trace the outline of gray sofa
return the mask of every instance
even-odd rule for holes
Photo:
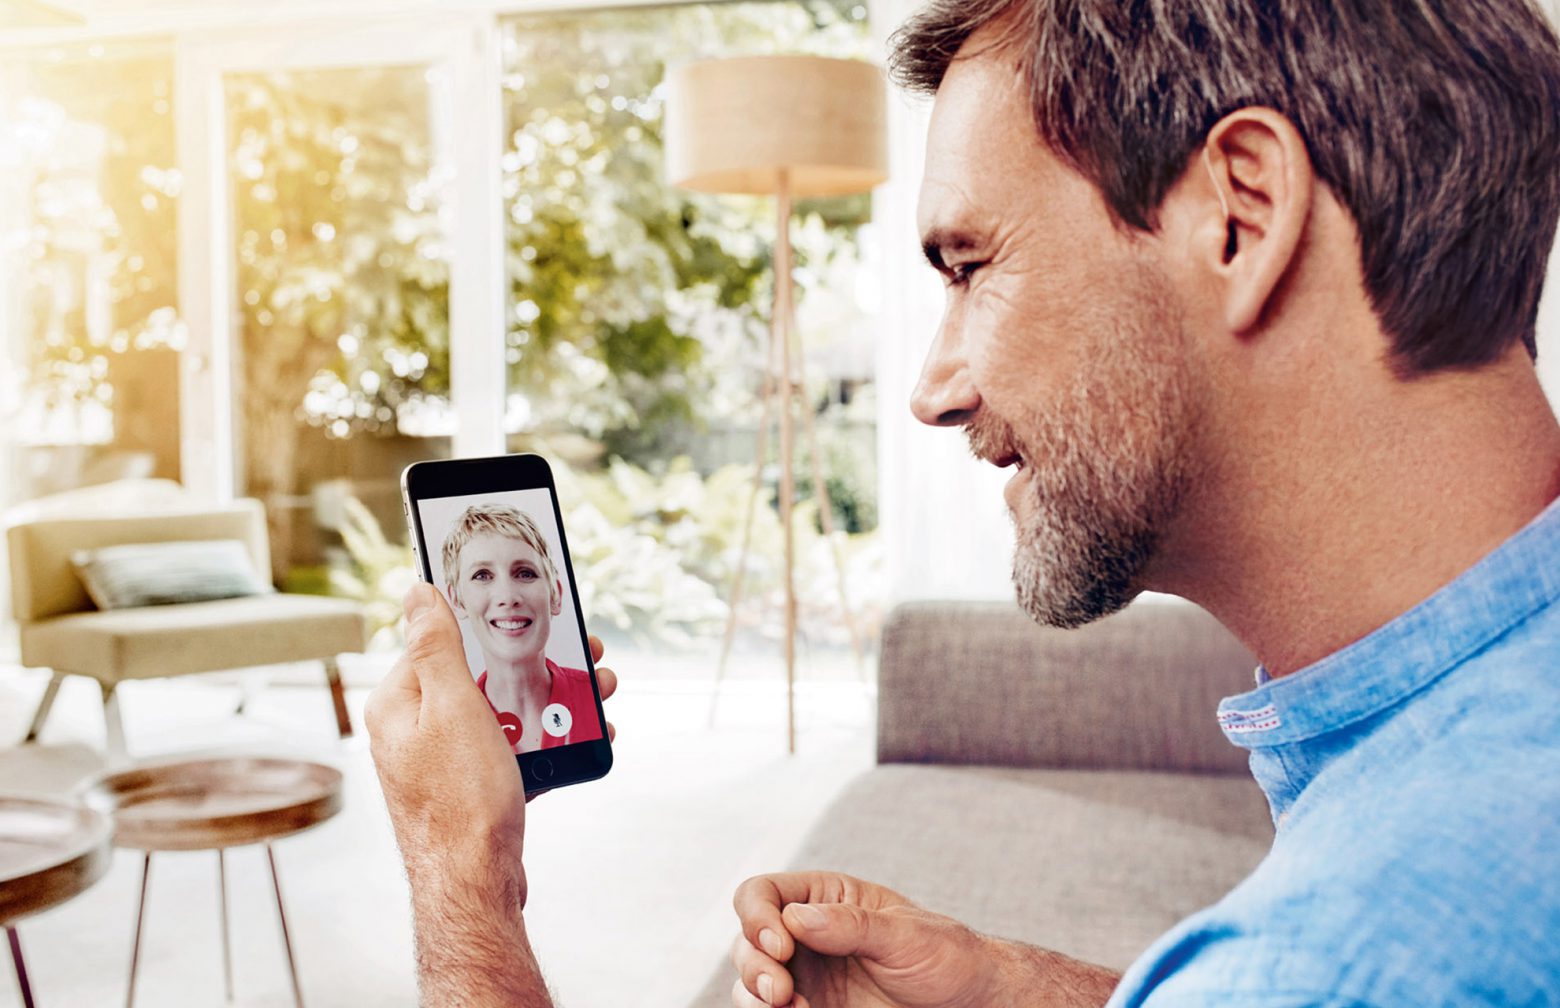
[[[853,781],[819,820],[787,868],[838,870],[886,884],[928,908],[955,916],[982,931],[1034,943],[1121,970],[1175,922],[1216,900],[1254,868],[1272,841],[1267,803],[1246,770],[1245,755],[1225,739],[1214,721],[1218,699],[1250,688],[1255,660],[1216,620],[1189,604],[1156,596],[1079,631],[1038,628],[1011,604],[919,603],[898,607],[885,627],[881,648],[877,766]],[[694,1004],[694,1008],[728,1006],[735,973],[726,963]]]

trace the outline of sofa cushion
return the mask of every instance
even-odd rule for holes
[[[105,682],[327,658],[341,653],[361,651],[365,642],[365,619],[358,605],[346,600],[294,594],[269,594],[242,598],[65,615],[21,626],[22,664],[93,677]]]
[[[1013,603],[923,602],[899,605],[884,626],[879,678],[878,762],[918,762],[1102,770],[1244,772],[1247,755],[1225,739],[1214,715],[1221,698],[1250,689],[1256,659],[1208,613],[1180,599],[1140,599],[1121,612],[1075,630],[1039,627]]]
[[[1266,802],[1251,777],[1241,775],[884,765],[862,774],[825,812],[790,867],[839,871],[890,886],[926,908],[953,916],[983,932],[1022,940],[1120,970],[1176,922],[1219,899],[1259,863],[1272,841]],[[728,1006],[735,974],[727,962],[693,1007]]]

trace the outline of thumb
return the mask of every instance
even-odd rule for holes
[[[415,676],[424,690],[460,680],[470,684],[471,676],[465,658],[465,651],[457,620],[441,594],[429,584],[417,583],[408,590],[404,599],[404,611],[406,618],[406,644],[403,663]]]
[[[917,937],[913,921],[904,914],[840,903],[791,903],[782,910],[782,921],[797,942],[817,953],[830,956],[857,956],[876,961],[902,957]]]

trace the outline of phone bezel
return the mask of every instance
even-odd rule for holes
[[[420,576],[430,585],[434,584],[428,546],[423,537],[420,504],[423,500],[533,489],[548,489],[563,555],[562,565],[570,590],[576,623],[582,639],[589,644],[556,488],[549,463],[537,454],[515,454],[478,458],[415,462],[403,471],[401,481],[403,504]],[[607,774],[612,764],[611,744],[605,733],[606,719],[593,659],[587,645],[585,656],[599,723],[604,729],[600,739],[514,755],[527,794],[599,779]]]

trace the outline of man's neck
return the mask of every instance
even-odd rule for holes
[[[1560,427],[1526,361],[1507,361],[1480,371],[1388,384],[1340,409],[1324,401],[1309,408],[1274,409],[1262,424],[1249,424],[1244,450],[1229,452],[1189,501],[1187,526],[1204,532],[1168,545],[1165,569],[1150,587],[1180,594],[1204,606],[1253,650],[1273,677],[1292,673],[1369,634],[1439,590],[1527,524],[1560,494]]]

